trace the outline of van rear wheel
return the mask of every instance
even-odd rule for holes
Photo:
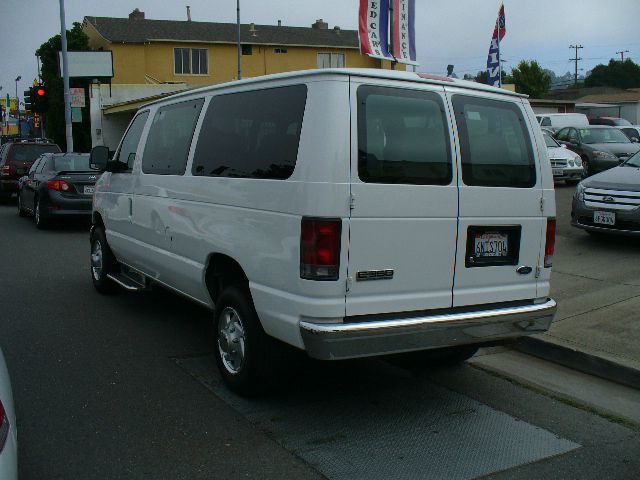
[[[90,238],[91,250],[90,254],[91,268],[90,266],[93,285],[98,292],[105,294],[113,293],[116,289],[116,285],[107,277],[108,274],[117,271],[118,263],[109,246],[106,239],[106,235],[102,227],[96,227],[93,231]]]
[[[275,339],[268,336],[263,330],[246,286],[232,286],[225,289],[221,294],[216,303],[213,332],[215,337],[216,361],[223,380],[232,391],[244,396],[254,396],[267,392],[274,382],[276,369],[275,365],[277,344]]]

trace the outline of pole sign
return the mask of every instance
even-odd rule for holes
[[[385,60],[394,61],[388,47],[389,11],[389,0],[360,0],[359,21],[359,36],[361,53],[365,54],[371,57]]]
[[[397,62],[412,65],[417,65],[416,61],[415,38],[415,0],[393,0],[393,55]]]
[[[82,108],[85,107],[85,92],[84,88],[70,88],[71,107],[78,107]]]

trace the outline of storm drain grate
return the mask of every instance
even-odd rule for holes
[[[181,367],[257,426],[268,432],[284,447],[317,468],[325,476],[332,480],[385,479],[470,479],[529,463],[573,450],[580,445],[423,379],[417,379],[383,362],[357,361],[316,365],[290,381],[278,395],[266,399],[248,400],[235,396],[222,385],[213,356],[175,359]]]

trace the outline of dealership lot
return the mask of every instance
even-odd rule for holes
[[[229,394],[219,383],[208,335],[210,313],[163,291],[105,297],[94,293],[88,273],[88,234],[84,226],[37,231],[31,220],[17,217],[15,204],[0,205],[0,303],[2,307],[0,337],[13,381],[18,418],[21,478],[360,478],[388,477],[393,470],[397,478],[492,475],[496,478],[540,478],[544,477],[619,478],[631,476],[640,466],[636,453],[640,448],[640,431],[632,425],[621,425],[465,365],[454,368],[433,367],[420,374],[378,359],[326,364],[299,359],[298,366],[288,371],[281,390],[269,399],[246,401]],[[570,199],[574,187],[557,186],[558,240],[553,276],[553,295],[560,300],[559,325],[586,312],[607,311],[610,305],[634,301],[640,280],[636,261],[640,243],[627,239],[596,239],[569,226]]]

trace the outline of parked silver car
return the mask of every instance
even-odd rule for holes
[[[640,151],[619,166],[610,169],[583,180],[576,188],[573,200],[571,216],[573,226],[583,229],[590,233],[611,233],[625,235],[640,236]]]

